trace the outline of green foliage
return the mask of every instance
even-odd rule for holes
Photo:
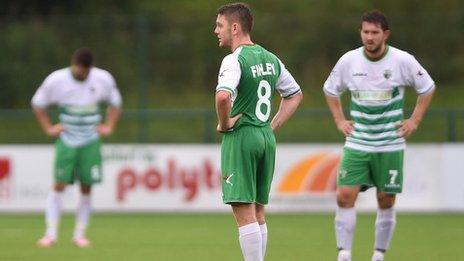
[[[97,55],[97,65],[113,72],[123,95],[126,108],[178,108],[199,107],[208,108],[213,105],[205,100],[211,98],[221,60],[228,52],[217,47],[217,39],[213,33],[216,9],[225,2],[204,0],[186,1],[118,1],[49,1],[39,5],[7,0],[0,9],[5,14],[1,20],[0,32],[3,37],[0,43],[0,79],[2,83],[0,90],[0,108],[27,108],[34,91],[51,71],[68,65],[71,53],[78,47],[87,46],[93,49]],[[389,18],[392,30],[391,44],[412,53],[424,65],[439,84],[459,85],[463,82],[464,50],[461,44],[464,40],[464,5],[462,1],[449,0],[443,1],[304,1],[296,0],[249,1],[255,17],[253,40],[279,55],[303,87],[310,100],[303,106],[320,108],[324,104],[320,89],[330,70],[343,53],[360,45],[357,29],[361,12],[374,8],[382,9]],[[460,106],[464,106],[461,98]]]

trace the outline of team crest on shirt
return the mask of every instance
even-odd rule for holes
[[[383,74],[386,80],[387,79],[388,80],[392,75],[392,71],[388,69],[386,70],[385,70]]]

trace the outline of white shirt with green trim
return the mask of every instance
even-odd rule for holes
[[[100,123],[102,119],[102,115],[99,108],[100,103],[106,103],[111,106],[116,107],[120,107],[122,102],[121,96],[112,75],[105,70],[93,67],[90,71],[86,80],[82,81],[76,80],[72,75],[70,68],[66,68],[55,71],[48,76],[37,90],[33,97],[31,102],[33,107],[44,108],[54,105],[58,106],[60,110],[59,119],[64,127],[64,131],[59,136],[65,144],[71,147],[77,147],[85,145],[99,138],[99,136],[96,130],[96,125]]]
[[[348,52],[340,58],[323,86],[324,93],[329,96],[338,97],[346,90],[351,91],[351,102],[350,111],[351,119],[355,122],[352,134],[346,138],[345,147],[367,152],[386,152],[403,150],[405,146],[405,139],[399,136],[397,132],[399,123],[403,120],[403,104],[405,87],[411,87],[420,95],[431,92],[435,88],[435,84],[427,72],[411,54],[393,47],[387,46],[384,56],[375,61],[368,59],[364,52],[364,46]]]

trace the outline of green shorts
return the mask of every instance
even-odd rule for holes
[[[371,153],[345,148],[341,162],[337,182],[337,186],[348,186],[361,185],[361,191],[364,191],[371,187],[375,186],[379,191],[387,193],[402,193],[403,173],[403,151]]]
[[[234,203],[257,203],[263,205],[267,204],[269,200],[269,194],[274,171],[276,142],[272,129],[268,126],[263,127],[249,126],[244,126],[232,132],[224,134],[221,147],[221,164],[222,182],[223,202],[227,204]]]
[[[81,184],[91,185],[95,183],[101,182],[102,177],[101,158],[100,147],[101,149],[101,141],[97,140],[84,146],[75,148],[67,146],[59,138],[55,144],[54,178],[56,183],[73,184],[76,179],[80,181]]]

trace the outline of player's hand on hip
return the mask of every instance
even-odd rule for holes
[[[98,124],[96,128],[97,131],[100,136],[105,137],[111,135],[113,132],[113,128],[110,126],[106,124]]]
[[[46,134],[51,137],[58,137],[63,130],[64,132],[64,128],[63,125],[59,123],[51,126],[46,130]]]
[[[241,118],[242,114],[239,114],[233,117],[228,119],[228,121],[224,124],[219,123],[217,126],[217,131],[222,133],[232,131],[234,126],[235,126],[236,122]]]
[[[412,119],[407,119],[400,123],[399,124],[398,134],[402,137],[407,137],[411,135],[418,127],[419,123],[416,121]]]
[[[354,129],[354,122],[352,121],[344,120],[340,120],[336,122],[336,125],[339,131],[343,133],[345,136],[349,136],[352,132]]]

